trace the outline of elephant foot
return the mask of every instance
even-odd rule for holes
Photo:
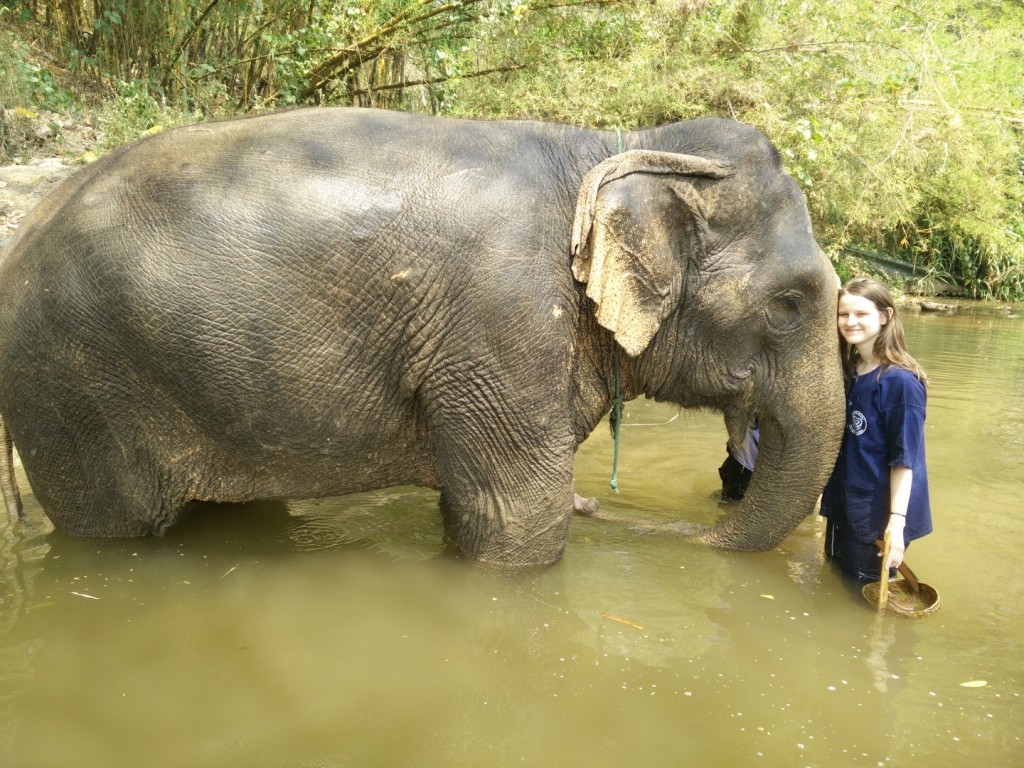
[[[574,493],[574,513],[583,517],[595,517],[599,511],[600,505],[598,499],[592,497],[586,498]]]

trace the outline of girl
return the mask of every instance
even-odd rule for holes
[[[902,325],[896,314],[893,298],[885,286],[871,278],[861,277],[850,280],[839,293],[838,322],[847,395],[847,422],[838,459],[822,498],[821,514],[827,518],[825,556],[837,560],[843,571],[863,581],[879,580],[882,566],[889,572],[901,563],[908,543],[932,531],[924,441],[924,426],[926,406],[925,372],[906,350]],[[882,564],[875,541],[883,538],[885,530],[891,531],[891,546],[888,561]]]

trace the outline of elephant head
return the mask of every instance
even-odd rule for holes
[[[632,149],[603,161],[585,176],[579,192],[572,239],[574,277],[585,285],[596,320],[622,350],[623,387],[627,398],[642,395],[688,407],[723,411],[731,445],[738,450],[755,419],[761,431],[760,451],[750,490],[731,517],[697,534],[702,541],[730,549],[763,550],[778,545],[811,511],[835,461],[842,432],[844,405],[835,322],[837,279],[830,263],[814,240],[804,197],[795,182],[783,172],[776,151],[758,134],[747,128],[742,151],[696,154]]]

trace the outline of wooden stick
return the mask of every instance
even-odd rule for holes
[[[890,550],[891,542],[891,532],[887,529],[884,534],[882,554],[882,561],[880,571],[880,584],[878,604],[878,608],[880,612],[885,610],[888,598],[889,577],[889,572],[886,564]]]

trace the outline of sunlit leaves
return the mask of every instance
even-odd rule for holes
[[[466,83],[455,89],[449,108],[470,114],[527,115],[603,127],[634,127],[707,114],[738,118],[761,128],[782,150],[786,166],[808,195],[819,236],[834,249],[854,243],[913,262],[922,270],[952,275],[974,293],[1009,298],[1024,293],[1022,133],[1024,117],[1024,9],[982,3],[977,14],[946,0],[930,0],[910,6],[862,2],[838,4],[785,0],[773,3],[721,0],[693,3],[667,1],[641,5],[604,7],[587,11],[590,29],[621,27],[613,46],[592,35],[585,46],[575,45],[573,21],[563,23],[565,45],[503,82]]]
[[[817,233],[834,252],[850,243],[889,253],[929,271],[952,275],[976,293],[1006,298],[1024,295],[1024,5],[993,0],[924,0],[911,4],[782,0],[341,0],[268,0],[230,3],[190,0],[129,3],[124,0],[42,0],[34,4],[64,38],[70,63],[111,87],[138,80],[154,103],[219,114],[295,103],[332,102],[486,117],[533,117],[590,126],[628,129],[706,115],[738,118],[763,130],[782,152],[784,163],[808,196]],[[45,73],[13,70],[23,87],[50,101],[61,96]]]

